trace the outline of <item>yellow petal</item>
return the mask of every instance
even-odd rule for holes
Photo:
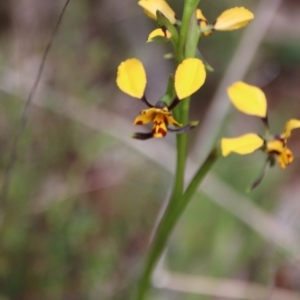
[[[184,60],[181,64],[178,65],[175,75],[175,88],[177,96],[180,100],[184,98],[189,96],[198,90],[204,83],[206,77],[206,73],[204,65],[202,61],[198,59],[194,58],[189,58]]]
[[[285,128],[284,137],[285,138],[286,138],[290,137],[291,133],[292,130],[298,128],[300,128],[300,120],[294,119],[290,119],[286,124]]]
[[[153,120],[155,116],[156,112],[156,110],[155,108],[152,108],[144,110],[141,111],[139,116],[135,118],[134,125],[142,125],[147,124]]]
[[[156,20],[156,12],[157,10],[161,12],[172,24],[176,23],[175,13],[171,8],[166,1],[162,0],[141,0],[137,3],[145,10],[146,15],[155,20]]]
[[[293,162],[294,157],[292,152],[287,148],[286,150],[279,155],[277,157],[278,162],[281,168],[284,169],[285,169],[287,165],[288,165]]]
[[[225,156],[229,155],[232,152],[239,153],[237,154],[243,155],[251,153],[258,149],[263,145],[264,141],[262,138],[255,134],[250,133],[236,138],[223,138],[221,141],[221,145],[222,155]]]
[[[137,59],[133,58],[125,61],[120,64],[118,68],[117,77],[116,81],[119,88],[125,93],[131,96],[139,99],[143,96],[146,85],[147,80],[146,79],[146,74],[142,63]]]
[[[215,23],[214,28],[215,30],[226,31],[235,30],[243,27],[247,25],[254,17],[253,13],[251,12],[247,9],[243,7],[236,7],[227,10],[222,13],[217,19]]]
[[[171,37],[171,33],[167,30],[165,32],[160,28],[153,30],[149,35],[147,41],[148,42],[152,39],[157,36],[160,36],[165,37],[169,39]]]
[[[247,84],[243,82],[236,82],[231,86],[227,89],[228,95],[231,101],[236,108],[242,112],[251,115],[257,116],[263,118],[265,118],[267,114],[267,103],[265,95],[262,90],[257,87]]]
[[[269,153],[276,152],[274,153],[278,154],[282,153],[285,149],[285,145],[284,140],[277,139],[273,139],[275,140],[268,141],[266,145],[266,149],[265,151]]]

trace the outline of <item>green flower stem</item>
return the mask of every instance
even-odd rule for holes
[[[177,49],[176,53],[177,63],[178,63],[182,62],[185,57],[184,56],[184,51],[185,51],[184,47],[187,36],[189,33],[190,20],[198,5],[200,1],[201,0],[185,0],[184,5],[182,21],[180,29],[178,46]]]
[[[201,30],[197,22],[196,15],[196,13],[195,10],[191,16],[189,24],[189,30],[186,40],[184,52],[185,54],[185,58],[195,57],[196,56],[198,43],[201,36]]]
[[[176,134],[177,153],[177,157],[175,177],[172,195],[171,199],[175,199],[183,194],[185,166],[187,154],[187,144],[188,138],[187,134]],[[176,107],[175,117],[184,125],[188,123],[188,111],[189,107],[190,97],[188,97]],[[189,105],[185,105],[186,102]]]
[[[164,250],[170,236],[176,224],[190,200],[196,191],[198,185],[210,169],[218,156],[214,149],[205,162],[199,169],[194,178],[189,185],[185,193],[183,193],[184,187],[184,179],[187,151],[187,145],[188,139],[187,134],[177,134],[177,162],[175,179],[172,194],[167,209],[162,218],[157,229],[146,259],[145,268],[143,271],[137,291],[136,300],[143,300],[148,290],[152,273],[156,265]],[[201,33],[196,20],[195,11],[200,0],[185,0],[184,6],[183,17],[180,30],[178,43],[174,45],[177,64],[180,64],[186,57],[195,57],[199,40]],[[189,119],[189,115],[190,97],[188,97],[175,108],[174,115],[182,124],[187,124]]]
[[[185,8],[189,4],[189,8],[190,7],[194,8],[191,10],[185,10],[184,15],[188,15],[185,20],[182,24],[188,24],[187,28],[188,30],[185,34],[183,39],[181,33],[179,40],[186,40],[186,45],[184,51],[184,56],[187,58],[196,56],[198,42],[201,35],[201,31],[197,23],[195,12],[195,10],[199,2],[200,1],[194,1],[193,5],[191,5],[190,1],[186,1],[188,4],[185,5]],[[184,178],[185,162],[187,155],[187,145],[188,139],[187,134],[181,134],[177,136],[177,160],[176,175],[173,190],[173,195],[172,199],[176,199],[178,195],[181,195],[183,190]],[[183,124],[187,124],[189,120],[190,96],[182,101],[178,107],[174,111],[176,119],[177,119]],[[182,31],[182,26],[181,28],[180,34]]]
[[[148,290],[150,283],[151,275],[154,269],[164,250],[169,238],[179,219],[190,201],[195,193],[199,185],[214,164],[218,157],[217,150],[213,149],[203,164],[198,170],[187,188],[185,192],[181,197],[173,196],[174,198],[168,204],[177,203],[177,206],[169,205],[159,224],[154,238],[150,249],[149,250],[148,255],[145,266],[138,288],[137,294],[135,300],[143,300]]]
[[[168,225],[172,228],[170,229],[172,230],[174,226],[183,212],[193,196],[196,192],[198,187],[206,175],[212,167],[216,161],[218,157],[219,157],[217,148],[213,148],[209,155],[204,162],[202,166],[201,165],[193,178],[189,184],[186,190],[181,198],[179,198],[178,204],[175,209],[174,209],[170,218],[171,223]]]
[[[201,33],[200,29],[197,23],[195,12],[197,6],[200,0],[193,1],[189,0],[185,2],[183,15],[183,19],[179,36],[179,44],[177,50],[178,55],[177,60],[178,65],[183,59],[183,56],[178,54],[184,54],[185,58],[196,56],[197,47]],[[173,195],[175,200],[177,195],[181,195],[183,190],[184,178],[185,162],[187,155],[187,134],[181,134],[177,136],[177,163],[176,176],[174,184]],[[190,103],[190,96],[182,101],[178,107],[174,111],[174,115],[183,125],[188,123]],[[186,45],[183,50],[183,45],[186,40]]]

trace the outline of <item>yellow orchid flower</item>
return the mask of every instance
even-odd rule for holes
[[[144,125],[150,123],[151,121],[153,122],[153,126],[151,134],[149,137],[161,138],[166,136],[168,128],[167,129],[168,124],[171,124],[180,127],[183,125],[179,123],[173,118],[173,117],[167,106],[165,106],[161,108],[155,107],[144,110],[141,111],[139,116],[135,118],[134,125]],[[137,134],[135,134],[134,137],[137,137]]]
[[[227,10],[222,13],[216,20],[213,24],[209,24],[207,20],[200,9],[196,9],[196,15],[200,28],[203,29],[203,34],[206,36],[211,34],[213,30],[224,31],[229,31],[239,29],[247,25],[254,17],[253,13],[247,9],[243,7],[236,7]]]
[[[178,133],[183,133],[189,131],[197,125],[197,122],[192,122],[182,128],[182,125],[173,118],[171,111],[182,99],[188,97],[199,89],[204,83],[206,77],[206,73],[203,62],[201,60],[194,58],[185,59],[177,68],[175,74],[174,84],[176,96],[170,105],[169,105],[159,100],[154,106],[148,101],[145,95],[145,90],[147,81],[146,77],[146,73],[142,63],[137,58],[131,58],[121,63],[118,68],[116,82],[118,87],[125,93],[135,98],[142,100],[149,108],[140,112],[139,116],[134,120],[134,125],[144,125],[153,122],[152,132],[148,133],[134,133],[131,137],[142,140],[153,138],[161,138],[167,135],[167,131]],[[180,128],[168,128],[169,123],[170,124]]]
[[[293,161],[293,155],[291,151],[287,146],[287,139],[291,136],[291,132],[293,129],[300,128],[300,120],[294,119],[290,119],[286,124],[284,132],[278,135],[268,135],[264,138],[259,135],[252,133],[235,138],[223,138],[221,141],[222,156],[226,156],[233,152],[243,155],[251,153],[260,148],[272,158],[276,157],[280,167],[283,169]],[[262,90],[257,87],[241,82],[237,82],[230,86],[227,91],[229,98],[235,107],[244,113],[260,117],[264,123],[268,133],[267,102],[266,97]]]
[[[175,13],[165,0],[141,0],[137,3],[144,9],[145,14],[149,17],[155,20],[157,19],[156,14],[157,11],[159,11],[173,24],[177,23],[176,22]]]

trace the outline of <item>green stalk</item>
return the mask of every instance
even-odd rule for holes
[[[162,218],[157,229],[146,259],[145,268],[142,274],[135,300],[143,300],[149,288],[152,273],[159,259],[178,220],[195,192],[198,185],[212,166],[216,159],[216,155],[211,154],[200,168],[184,194],[183,195],[185,169],[187,153],[187,143],[188,141],[187,134],[180,134],[176,136],[177,140],[177,159],[176,172],[173,190],[167,209]],[[180,64],[186,58],[196,56],[197,46],[201,33],[196,20],[195,11],[200,0],[185,0],[182,23],[180,30],[178,43],[175,49],[175,53],[177,64]],[[189,115],[190,97],[188,97],[174,109],[174,115],[182,124],[188,124]]]
[[[180,29],[178,46],[177,48],[176,55],[177,63],[181,63],[182,61],[185,57],[184,53],[185,51],[184,47],[186,39],[189,33],[190,20],[198,5],[200,1],[201,0],[185,0],[184,4],[182,21]]]
[[[195,193],[199,185],[211,168],[217,159],[218,155],[216,149],[213,149],[203,164],[198,170],[186,190],[184,194],[180,197],[171,199],[170,204],[175,202],[178,204],[170,209],[170,205],[167,209],[161,220],[156,232],[150,250],[149,248],[148,256],[146,260],[145,268],[142,275],[138,288],[137,294],[135,298],[137,300],[143,300],[149,288],[151,276],[154,269],[163,252],[171,234],[177,223],[182,214]]]
[[[196,57],[197,46],[201,35],[201,31],[197,23],[195,12],[195,10],[199,1],[195,4],[191,5],[190,1],[186,1],[190,5],[185,5],[193,8],[193,10],[185,9],[184,14],[183,21],[181,29],[179,39],[179,50],[180,48],[180,41],[186,41],[184,52],[185,58]],[[181,134],[176,136],[177,140],[177,161],[175,181],[174,184],[172,198],[176,199],[176,197],[182,194],[184,183],[184,175],[185,165],[187,154],[187,145],[188,139],[187,134]],[[183,124],[187,124],[189,120],[190,97],[185,98],[175,110],[175,117]],[[185,34],[182,34],[182,27],[184,27]],[[188,31],[186,31],[184,24],[188,24],[186,27]]]

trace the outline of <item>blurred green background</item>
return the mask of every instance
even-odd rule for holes
[[[175,136],[170,134],[163,140],[135,141],[127,136],[136,129],[131,125],[140,110],[144,108],[143,104],[121,93],[115,85],[116,69],[120,62],[130,57],[138,57],[144,64],[148,74],[147,97],[152,104],[164,93],[169,74],[174,68],[173,62],[164,60],[162,55],[170,51],[170,45],[145,43],[148,33],[155,28],[155,22],[146,17],[136,1],[86,0],[70,2],[48,58],[38,91],[29,111],[28,122],[19,143],[17,160],[12,172],[8,198],[1,212],[0,237],[0,300],[17,299],[129,299],[138,281],[152,231],[162,204],[169,195],[172,176],[163,164],[174,170],[175,161],[169,158],[165,145],[174,148]],[[197,276],[241,279],[300,293],[300,276],[299,265],[288,252],[276,246],[243,221],[243,214],[235,215],[201,192],[193,200],[184,214],[171,239],[166,261],[170,270]],[[11,0],[0,2],[0,178],[3,178],[12,144],[28,92],[34,81],[43,52],[64,3],[62,0]],[[270,124],[273,133],[280,133],[289,118],[300,118],[300,43],[299,0],[284,0],[258,51],[245,80],[262,87],[268,98]],[[283,171],[277,166],[270,170],[259,187],[248,195],[245,191],[261,170],[266,156],[261,153],[245,156],[232,155],[217,162],[212,172],[227,186],[241,194],[240,202],[250,202],[259,210],[293,231],[295,240],[299,239],[300,225],[300,160],[300,132],[295,131],[289,143],[295,157],[293,164]],[[201,40],[200,46],[202,53],[214,68],[203,88],[193,97],[191,119],[200,120],[200,127],[215,91],[246,28],[235,32],[218,32]],[[234,136],[249,132],[262,132],[262,125],[259,120],[245,116],[232,108],[218,136]],[[204,1],[200,3],[202,10],[211,22],[226,8],[243,5],[254,11],[261,1]],[[224,299],[219,297],[154,289],[148,299]],[[201,152],[201,146],[195,144],[199,127],[191,133],[190,151]],[[184,1],[168,1],[180,19]],[[258,221],[253,214],[253,224]]]

